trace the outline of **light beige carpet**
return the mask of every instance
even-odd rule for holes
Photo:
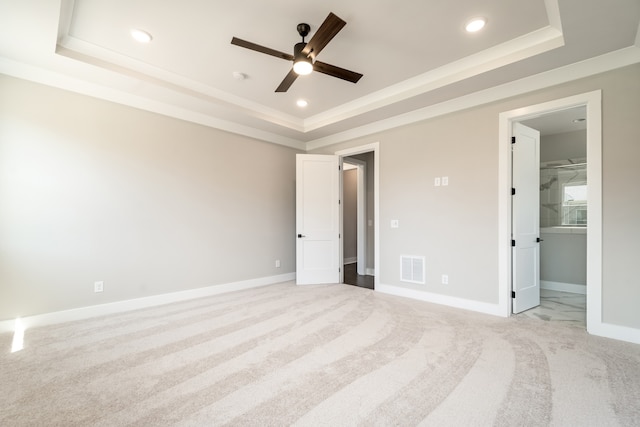
[[[369,290],[343,285],[299,287],[286,283],[111,316],[27,330],[23,351],[9,354],[11,335],[0,335],[0,426],[73,426],[168,425],[201,426],[236,425],[273,426],[295,425],[432,426],[640,426],[640,346],[586,335],[583,329],[526,317],[498,318],[375,293]]]

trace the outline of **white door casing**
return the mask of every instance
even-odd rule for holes
[[[513,132],[516,141],[512,145],[512,186],[515,190],[512,203],[512,239],[515,244],[512,248],[512,288],[515,293],[513,301],[513,312],[518,313],[540,305],[540,282],[539,203],[539,163],[540,135],[538,131],[518,123],[513,123]]]
[[[373,186],[368,190],[373,192],[373,219],[372,217],[374,236],[373,241],[374,251],[373,262],[374,266],[372,269],[366,268],[366,274],[374,276],[374,289],[378,290],[378,280],[380,273],[380,199],[379,191],[380,187],[380,142],[374,142],[365,145],[353,147],[336,151],[334,153],[342,158],[370,152],[373,153],[373,164],[368,167],[373,167]],[[370,227],[367,223],[367,229]]]
[[[318,155],[296,154],[296,284],[301,285],[306,284],[339,283],[340,279],[340,212],[339,197],[340,183],[339,156],[331,155]]]
[[[603,317],[603,274],[602,197],[602,90],[597,90],[502,112],[499,116],[499,203],[498,207],[499,239],[498,251],[499,259],[499,313],[507,318],[513,311],[511,294],[512,288],[512,249],[509,242],[512,233],[511,220],[511,211],[512,197],[509,190],[512,184],[511,149],[511,138],[514,122],[538,117],[542,115],[580,106],[587,106],[587,168],[588,194],[587,271],[587,310],[586,317],[587,331],[591,334],[633,342],[640,342],[637,334],[637,330],[604,322]]]

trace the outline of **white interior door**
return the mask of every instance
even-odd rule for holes
[[[538,131],[515,122],[512,130],[516,142],[512,144],[513,156],[512,185],[515,190],[512,203],[512,270],[513,312],[518,313],[540,305],[540,284],[539,273],[540,269],[539,226],[539,161],[539,148],[540,136]]]
[[[296,284],[340,283],[340,215],[339,196],[340,182],[339,157],[332,155],[318,155],[296,154],[296,225],[297,231],[296,242]]]

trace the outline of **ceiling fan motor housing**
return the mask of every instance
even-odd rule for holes
[[[299,42],[294,45],[294,62],[297,62],[297,60],[302,59],[304,60],[307,57],[301,51],[305,48],[306,44],[305,42]]]

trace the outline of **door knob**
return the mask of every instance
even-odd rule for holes
[[[307,237],[304,235],[300,234],[299,233],[297,237],[300,238]]]

